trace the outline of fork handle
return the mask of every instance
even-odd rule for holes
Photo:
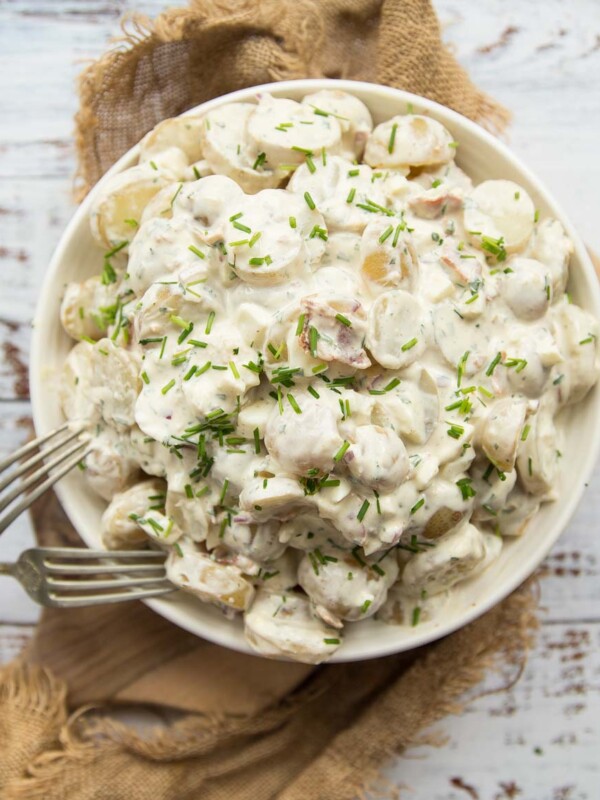
[[[14,569],[15,565],[13,563],[5,562],[0,562],[0,575],[14,575]]]

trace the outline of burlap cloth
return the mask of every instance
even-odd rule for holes
[[[378,660],[316,668],[241,655],[200,640],[176,628],[140,604],[44,613],[32,643],[20,660],[0,670],[0,789],[3,800],[91,800],[185,800],[349,800],[368,791],[385,798],[395,796],[396,790],[380,780],[379,770],[389,756],[423,740],[425,728],[459,708],[464,696],[494,666],[512,667],[515,677],[521,667],[535,627],[535,590],[528,584],[467,628],[419,651]],[[185,9],[167,11],[153,23],[139,18],[130,21],[126,38],[84,72],[80,80],[81,108],[77,116],[80,191],[85,191],[125,151],[158,121],[233,89],[279,79],[322,75],[365,79],[401,87],[442,102],[490,128],[502,129],[508,113],[476,88],[441,42],[439,25],[428,0],[264,0],[260,2],[198,0]],[[85,706],[107,706],[118,703],[150,704],[190,712],[164,730],[142,736]],[[34,520],[41,542],[81,544],[51,494],[34,508]]]

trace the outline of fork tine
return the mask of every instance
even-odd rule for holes
[[[20,476],[27,472],[45,458],[53,453],[80,435],[81,430],[75,430],[68,436],[55,441],[57,435],[53,434],[53,440],[50,446],[41,450],[28,460],[22,463],[19,467],[8,474],[0,483],[0,492],[4,489]]]
[[[61,469],[51,475],[42,483],[23,498],[23,500],[4,516],[0,517],[0,534],[22,513],[46,491],[79,463],[90,451],[88,448],[83,454],[78,452],[76,456],[65,463]],[[86,442],[81,445],[85,446]]]
[[[56,591],[60,590],[67,591],[88,591],[104,589],[121,589],[133,587],[161,584],[165,583],[166,578],[166,574],[163,569],[160,575],[144,577],[134,576],[123,578],[103,578],[83,580],[71,579],[67,578],[63,579],[48,576],[46,580],[49,591]]]
[[[46,570],[49,575],[61,574],[66,576],[71,575],[83,575],[96,574],[100,572],[104,572],[114,574],[129,574],[134,573],[139,575],[150,574],[159,570],[164,570],[163,562],[130,565],[119,563],[102,565],[94,564],[88,564],[80,562],[76,564],[55,564],[47,563],[44,565]]]
[[[54,606],[71,608],[108,603],[122,602],[160,596],[176,591],[176,587],[172,583],[163,588],[135,590],[131,590],[127,589],[121,592],[108,593],[89,595],[61,595],[53,593],[49,593],[49,599]]]
[[[41,467],[25,480],[0,499],[0,511],[4,510],[8,505],[21,495],[29,488],[37,483],[42,479],[49,476],[51,470],[62,463],[72,455],[88,446],[88,442],[78,442],[77,444],[57,456]],[[80,457],[75,463],[82,459]]]
[[[35,548],[37,553],[52,561],[54,558],[81,559],[87,560],[94,559],[141,559],[160,558],[164,560],[167,557],[165,551],[148,549],[149,550],[95,550],[82,547],[75,548],[63,547],[42,548]]]
[[[0,473],[7,469],[13,463],[19,460],[55,436],[61,433],[70,427],[73,423],[67,422],[55,430],[41,437],[39,437],[26,444],[0,461]]]

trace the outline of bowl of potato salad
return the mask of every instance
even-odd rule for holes
[[[577,235],[550,195],[502,143],[462,116],[425,99],[386,87],[348,81],[304,80],[246,89],[206,103],[180,117],[163,121],[115,165],[85,199],[63,236],[48,272],[35,320],[31,375],[36,428],[41,435],[66,419],[85,424],[92,448],[83,468],[68,476],[57,489],[65,509],[87,545],[112,549],[151,547],[166,551],[168,577],[180,591],[148,603],[156,612],[200,636],[243,652],[313,663],[374,657],[413,648],[455,630],[490,608],[531,574],[568,522],[595,462],[599,445],[598,342],[599,291],[591,263]]]

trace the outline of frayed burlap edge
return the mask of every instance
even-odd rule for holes
[[[254,0],[191,0],[189,7],[168,9],[153,20],[143,14],[133,13],[124,16],[121,22],[122,35],[113,39],[111,48],[82,72],[77,83],[81,107],[75,116],[75,140],[78,165],[75,178],[75,199],[80,202],[101,176],[96,168],[95,137],[97,121],[94,109],[96,96],[103,86],[108,71],[129,72],[145,53],[152,50],[157,44],[197,38],[201,32],[205,35],[208,24],[212,28],[225,24],[232,25],[241,22],[266,31],[273,21],[284,13],[289,22],[290,15],[296,18],[296,24],[289,26],[294,33],[291,39],[288,32],[285,50],[278,48],[273,54],[273,61],[267,68],[271,81],[277,81],[305,77],[320,77],[311,66],[313,55],[322,44],[324,33],[324,21],[318,13],[318,5],[309,0],[262,0],[258,3]]]
[[[391,786],[380,773],[386,758],[404,753],[409,746],[442,744],[443,738],[429,727],[448,714],[458,714],[480,694],[464,700],[465,693],[476,687],[489,670],[512,665],[513,675],[497,692],[512,687],[522,672],[539,623],[536,614],[540,589],[534,578],[485,615],[453,635],[422,649],[417,659],[370,702],[347,729],[341,730],[322,754],[310,762],[287,788],[277,795],[280,800],[301,800],[315,784],[321,786],[322,796],[338,797],[333,786],[328,794],[328,775],[333,775],[337,786],[343,785],[349,797],[352,790],[362,797],[399,798],[398,787]],[[334,681],[329,667],[321,668],[310,683],[290,698],[258,717],[214,719],[193,716],[144,737],[119,722],[77,713],[66,722],[65,686],[43,671],[18,662],[0,671],[0,705],[17,726],[21,715],[33,707],[52,717],[60,747],[40,754],[30,765],[25,778],[14,780],[4,789],[3,800],[47,800],[57,782],[64,783],[69,772],[93,767],[109,771],[114,761],[123,769],[141,760],[150,763],[189,760],[192,770],[193,760],[241,737],[266,738],[277,735],[298,710],[329,690],[340,691],[340,669],[356,670],[356,665],[340,665]],[[361,756],[353,745],[358,738],[365,742]],[[386,726],[375,724],[385,710]],[[349,763],[343,755],[350,751],[354,759]]]
[[[191,0],[189,7],[168,9],[153,20],[142,14],[132,14],[123,19],[121,36],[113,40],[111,49],[84,70],[78,80],[80,109],[76,115],[75,137],[78,162],[74,191],[76,199],[80,201],[101,176],[103,171],[97,147],[98,122],[96,104],[99,94],[114,85],[117,98],[119,77],[131,75],[142,58],[160,44],[200,39],[214,29],[244,24],[270,41],[269,62],[263,66],[271,81],[324,76],[321,54],[326,50],[327,36],[334,38],[337,8],[323,6],[310,0]],[[395,44],[389,41],[389,16],[396,17],[404,12],[394,4],[381,3],[381,32],[376,53],[376,72],[365,63],[364,74],[350,73],[343,63],[339,65],[339,77],[369,80],[423,94],[466,115],[496,135],[504,130],[512,117],[508,110],[473,84],[448,47],[439,40],[439,24],[428,1],[422,4],[423,21],[436,41],[435,53],[431,52],[434,74],[428,86],[412,85],[409,77],[397,75],[395,59],[389,55]],[[124,153],[115,151],[113,161]],[[286,28],[280,28],[284,19]],[[358,55],[354,60],[362,63]]]

